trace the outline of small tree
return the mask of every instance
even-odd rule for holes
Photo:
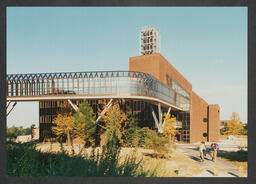
[[[33,139],[33,131],[35,128],[35,124],[32,124],[30,127],[30,133]]]
[[[121,110],[117,102],[114,105],[109,108],[105,115],[102,116],[103,120],[105,123],[105,127],[104,127],[106,135],[105,143],[109,142],[112,138],[116,136],[117,136],[118,140],[117,141],[118,143],[122,143],[123,142],[121,138],[122,138],[122,133],[123,133],[126,126],[126,122],[127,118],[126,114]],[[115,136],[114,135],[115,133]]]
[[[56,118],[54,119],[53,124],[57,126],[53,126],[52,129],[53,133],[54,133],[59,137],[63,136],[63,135],[67,136],[67,142],[70,147],[72,144],[72,136],[74,133],[74,124],[75,118],[72,116],[65,114],[58,114]]]
[[[238,114],[239,113],[233,112],[230,118],[230,120],[225,126],[225,130],[224,134],[227,135],[237,135],[241,134],[241,131],[242,133],[244,126],[243,128],[243,124],[240,122],[240,118]]]
[[[102,165],[103,169],[108,170],[106,171],[111,173],[106,173],[111,175],[114,174],[110,172],[113,172],[112,168],[116,168],[120,151],[121,145],[123,143],[122,139],[122,135],[125,127],[126,125],[126,120],[127,118],[124,112],[120,110],[118,103],[114,103],[107,111],[106,114],[102,116],[105,126],[101,126],[105,129],[105,135],[106,135],[102,150],[102,160],[103,164]]]
[[[84,101],[79,107],[78,111],[76,112],[74,116],[75,120],[74,126],[75,128],[75,133],[81,138],[85,141],[85,143],[93,144],[95,140],[96,128],[97,128],[96,119],[95,115],[92,109],[86,101]]]
[[[174,142],[175,134],[176,136],[177,131],[175,127],[176,118],[175,117],[171,117],[171,116],[169,113],[167,116],[166,112],[164,115],[165,119],[165,121],[163,133],[169,137],[170,139],[170,143]]]
[[[158,133],[154,130],[152,130],[148,128],[144,128],[144,129],[146,132],[145,143],[144,147],[146,148],[153,149],[155,154],[158,156],[156,157],[160,156],[161,157],[168,153],[168,147],[167,149],[166,144],[168,144],[169,140],[167,136],[165,134],[159,133]]]
[[[241,134],[243,135],[247,135],[248,133],[248,123],[245,123],[243,126],[243,130]]]
[[[139,132],[140,128],[138,126],[138,122],[136,118],[133,115],[131,110],[129,110],[127,114],[127,121],[125,130],[124,130],[122,139],[123,139],[125,145],[129,147],[137,147],[139,145],[139,141],[140,137]]]

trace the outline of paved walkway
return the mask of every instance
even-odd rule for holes
[[[214,175],[214,168],[215,162],[214,162],[210,160],[210,156],[208,153],[204,162],[200,162],[199,156],[198,145],[181,144],[177,144],[177,148],[178,148],[186,155],[192,159],[198,162],[204,170],[203,172],[198,175],[193,176],[196,177],[217,177],[215,176]],[[225,161],[217,158],[216,163],[218,166],[218,177],[238,177],[239,168],[233,165],[232,165]]]

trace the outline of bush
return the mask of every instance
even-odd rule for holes
[[[27,135],[33,134],[32,133],[32,127],[33,129],[34,127],[34,123],[31,127],[31,128],[24,128],[21,126],[19,127],[13,126],[9,128],[7,128],[7,132],[6,135],[7,141],[16,141],[14,140],[18,137],[16,136]]]
[[[153,149],[156,153],[164,154],[168,153],[168,149],[165,145],[169,143],[169,138],[166,136],[162,134],[160,134],[153,130],[149,129],[147,129],[145,140],[145,148]]]

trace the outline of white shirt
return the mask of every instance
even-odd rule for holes
[[[199,148],[199,151],[202,152],[204,150],[206,150],[206,148],[205,144],[201,144]]]

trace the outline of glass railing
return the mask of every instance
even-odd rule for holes
[[[154,97],[174,105],[186,111],[189,110],[190,104],[189,98],[186,98],[173,89],[168,87],[150,75],[142,72],[122,71],[114,71],[110,72],[81,72],[63,73],[31,74],[15,74],[7,75],[7,91],[8,97],[40,96],[59,95],[77,95],[100,96],[116,95],[124,97],[133,96],[139,96]]]

